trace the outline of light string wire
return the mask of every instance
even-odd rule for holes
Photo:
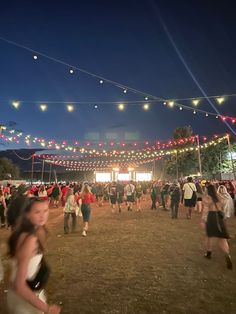
[[[55,62],[76,70],[80,71],[80,72],[96,78],[104,81],[124,90],[127,90],[132,92],[143,96],[152,98],[155,100],[165,102],[169,100],[161,97],[159,97],[155,96],[149,93],[145,93],[141,91],[123,84],[117,82],[106,78],[100,75],[98,75],[86,70],[63,61],[57,58],[55,58],[39,51],[33,49],[26,46],[0,36],[0,40],[1,40],[7,43],[28,51],[48,59]],[[199,112],[210,115],[223,117],[222,116],[217,108],[216,110],[213,104],[213,108],[214,108],[218,114],[199,109],[194,109],[194,112]],[[177,103],[174,104],[174,105],[187,110],[193,111],[193,108],[188,106]],[[232,128],[230,126],[227,121],[224,121],[234,134],[236,134]],[[227,115],[227,118],[234,119],[233,117],[228,117]],[[207,99],[207,96],[204,92],[204,95]]]

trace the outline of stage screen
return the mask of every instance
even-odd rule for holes
[[[130,173],[118,173],[117,178],[117,180],[122,181],[130,181],[131,180],[131,176]]]
[[[96,172],[95,175],[95,181],[98,182],[111,182],[112,180],[112,175],[109,171],[108,173],[102,172]]]
[[[150,172],[136,172],[136,181],[151,181],[152,179],[152,173]]]

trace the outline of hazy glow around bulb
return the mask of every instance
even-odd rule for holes
[[[174,101],[171,101],[168,103],[169,107],[173,107],[174,105]]]
[[[147,103],[143,105],[143,109],[147,111],[148,109],[149,111],[149,104]]]
[[[192,101],[192,102],[194,106],[197,106],[199,104],[199,100],[197,99],[195,100]]]

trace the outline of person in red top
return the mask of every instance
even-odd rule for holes
[[[62,207],[64,207],[66,202],[66,195],[69,189],[69,184],[67,181],[66,186],[64,186],[61,190],[62,195],[61,197],[61,201]]]
[[[84,226],[82,234],[82,236],[86,236],[87,234],[88,229],[88,225],[90,218],[91,209],[90,204],[94,202],[94,195],[91,193],[89,185],[86,183],[85,183],[82,188],[81,192],[80,197],[82,201],[81,210],[83,216]]]

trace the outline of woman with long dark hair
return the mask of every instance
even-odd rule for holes
[[[92,193],[91,192],[89,185],[86,183],[85,183],[82,188],[81,192],[80,197],[82,201],[81,210],[83,218],[84,225],[83,229],[82,236],[86,236],[87,234],[88,228],[88,224],[90,220],[91,209],[90,204],[94,202],[94,197]]]
[[[206,247],[207,251],[205,255],[206,258],[211,259],[212,253],[212,238],[218,238],[218,242],[221,249],[225,255],[227,267],[228,269],[232,269],[233,267],[230,255],[229,245],[227,240],[230,238],[225,224],[224,218],[223,205],[218,196],[214,185],[211,184],[207,186],[207,195],[204,196],[203,201],[203,205],[202,224],[206,229],[206,237],[207,235],[206,243]]]
[[[40,313],[56,314],[60,313],[60,307],[56,305],[49,306],[46,302],[44,288],[47,282],[49,275],[49,268],[46,263],[44,257],[44,248],[41,241],[38,236],[38,232],[43,229],[47,221],[49,212],[48,207],[48,202],[40,198],[34,197],[32,198],[28,198],[23,211],[20,214],[14,227],[8,243],[9,245],[9,254],[12,259],[12,271],[7,298],[8,309],[10,314],[42,314]]]

